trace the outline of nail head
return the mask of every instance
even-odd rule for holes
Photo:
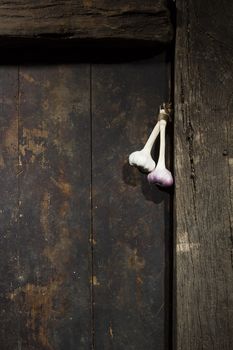
[[[228,155],[228,151],[229,150],[225,149],[223,151],[223,156],[227,156]]]

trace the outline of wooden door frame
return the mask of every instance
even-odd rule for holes
[[[176,190],[175,201],[175,260],[176,292],[175,296],[176,312],[176,345],[179,350],[214,349],[218,350],[223,348],[229,350],[233,348],[233,295],[232,291],[233,281],[233,237],[233,154],[232,79],[233,63],[232,59],[233,21],[233,6],[231,1],[176,0],[177,16],[175,62],[175,112],[174,133]]]
[[[141,2],[140,0],[122,1],[112,2],[111,9],[105,0],[94,2],[89,0],[83,1],[56,2],[51,0],[47,1],[40,0],[37,4],[22,1],[11,3],[0,3],[0,46],[15,47],[24,45],[57,47],[64,49],[78,45],[83,44],[87,47],[103,44],[112,46],[114,43],[120,47],[131,44],[138,47],[145,46],[149,46],[154,47],[160,45],[165,45],[171,41],[173,36],[173,28],[170,19],[170,15],[166,0],[161,0]]]

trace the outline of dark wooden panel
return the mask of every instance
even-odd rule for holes
[[[0,298],[0,347],[7,350],[16,349],[18,345],[18,340],[20,340],[19,331],[19,322],[20,316],[16,307],[11,301],[10,294],[19,285],[19,254],[17,245],[19,240],[18,223],[18,123],[18,66],[12,67],[1,66],[0,69],[0,185],[1,189],[0,204]]]
[[[69,43],[78,39],[92,40],[109,39],[120,39],[146,41],[153,43],[165,43],[170,42],[172,35],[172,27],[170,19],[170,15],[165,0],[147,1],[134,0],[124,1],[114,1],[110,4],[108,0],[83,1],[72,0],[66,1],[44,0],[40,0],[36,2],[29,0],[17,0],[13,2],[2,0],[0,3],[0,42],[7,41],[19,42],[28,39],[32,40],[36,43],[46,39],[52,42],[58,40],[64,43]]]
[[[145,176],[128,165],[128,155],[133,151],[141,148],[151,130],[154,125],[159,104],[167,99],[168,87],[168,67],[165,62],[165,55],[156,58],[136,63],[105,65],[94,65],[92,69],[92,164],[93,224],[93,267],[94,310],[95,350],[112,349],[125,349],[130,350],[155,349],[160,350],[168,348],[168,323],[165,329],[165,321],[167,310],[165,271],[165,240],[169,233],[169,194],[158,190],[156,186],[149,185]]]
[[[233,237],[233,197],[232,193],[233,177],[233,119],[232,115],[233,99],[232,91],[233,85],[232,81],[233,63],[232,59],[233,23],[233,3],[229,1],[204,1],[178,0],[177,4],[178,10],[178,21],[176,47],[176,66],[175,95],[176,108],[175,125],[175,158],[176,180],[176,226],[177,314],[177,350],[193,349],[229,350],[233,348],[233,295],[232,290],[233,282],[232,265]]]
[[[89,97],[90,89],[88,65],[70,66],[34,66],[20,68],[19,83],[20,100],[19,107],[19,164],[20,170],[17,178],[19,189],[15,210],[19,210],[19,219],[17,240],[11,239],[5,249],[11,246],[10,251],[17,248],[17,261],[14,261],[14,256],[9,253],[3,254],[8,264],[9,276],[2,277],[6,288],[4,293],[8,298],[8,305],[2,304],[8,314],[12,308],[17,316],[17,332],[10,326],[6,331],[7,341],[2,340],[1,349],[55,350],[62,349],[89,349],[91,341],[91,307],[90,286],[91,266],[89,266],[90,194],[90,116]],[[14,181],[9,178],[9,186],[14,188]],[[10,315],[11,322],[15,322],[12,315]],[[2,318],[3,326],[6,321]]]

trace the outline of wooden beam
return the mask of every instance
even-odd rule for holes
[[[176,320],[176,350],[198,350],[202,349],[221,350],[229,350],[233,348],[233,198],[233,94],[233,59],[233,2],[226,0],[221,1],[177,0],[177,25],[175,78],[175,149],[176,193],[175,197],[176,211]]]
[[[13,43],[14,44],[34,41],[32,42],[36,43],[48,41],[51,45],[55,43],[64,44],[72,43],[73,44],[77,41],[101,41],[118,40],[137,41],[155,44],[156,43],[166,44],[172,40],[172,28],[169,11],[165,0],[145,1],[138,0],[118,1],[112,1],[110,6],[108,0],[87,0],[83,1],[79,0],[58,1],[54,0],[40,0],[35,2],[30,0],[17,0],[13,2],[2,0],[0,3],[0,44],[7,43]]]

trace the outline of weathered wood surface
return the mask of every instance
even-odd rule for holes
[[[169,194],[158,190],[156,186],[149,185],[145,175],[128,165],[128,155],[133,151],[141,148],[154,124],[156,117],[157,108],[162,101],[167,99],[169,66],[165,62],[165,54],[156,58],[132,64],[94,65],[92,69],[92,145],[93,153],[92,160],[93,230],[94,253],[93,257],[94,313],[95,348],[99,350],[106,349],[115,349],[139,350],[150,349],[163,350],[168,349],[169,335],[168,313],[169,303],[166,296],[169,286],[166,274],[165,245],[166,239],[169,235],[169,223],[170,219],[169,206]]]
[[[233,54],[233,2],[226,1],[177,0],[177,17],[175,100],[176,107],[175,126],[176,209],[176,248],[177,328],[176,341],[178,350],[222,349],[229,350],[233,349],[233,207],[233,104],[232,90]]]
[[[89,264],[90,198],[89,194],[90,180],[90,161],[89,74],[89,66],[62,66],[20,67],[19,70],[5,67],[1,68],[1,127],[3,144],[1,148],[2,153],[1,172],[1,253],[1,332],[0,347],[4,350],[23,349],[27,350],[78,349],[89,349],[91,345],[91,327],[90,323],[91,307],[90,284],[91,268]]]
[[[42,40],[49,40],[51,45],[54,42],[59,41],[59,45],[72,43],[78,40],[104,40],[109,39],[116,40],[121,39],[164,44],[170,42],[172,37],[172,27],[170,19],[170,14],[165,0],[144,1],[138,0],[119,1],[95,0],[70,0],[66,1],[46,0],[30,1],[32,0],[17,0],[13,2],[2,0],[0,2],[0,42],[15,43],[22,41],[29,40],[38,43]]]
[[[136,63],[106,64],[77,64],[4,66],[0,70],[0,182],[1,186],[0,207],[0,350],[67,350],[149,349],[165,350],[169,348],[169,265],[167,259],[168,240],[170,233],[170,195],[147,184],[146,176],[128,166],[128,154],[142,146],[154,124],[157,106],[167,98],[169,69],[165,55]]]
[[[0,274],[1,278],[0,285],[0,341],[1,347],[6,344],[5,350],[17,348],[17,343],[19,331],[19,322],[20,316],[17,311],[15,304],[10,301],[9,293],[18,286],[19,267],[18,250],[19,233],[18,228],[18,179],[17,175],[19,171],[18,164],[18,70],[17,66],[8,67],[0,66],[0,104],[1,108],[0,121],[0,184],[1,188],[0,205]]]

